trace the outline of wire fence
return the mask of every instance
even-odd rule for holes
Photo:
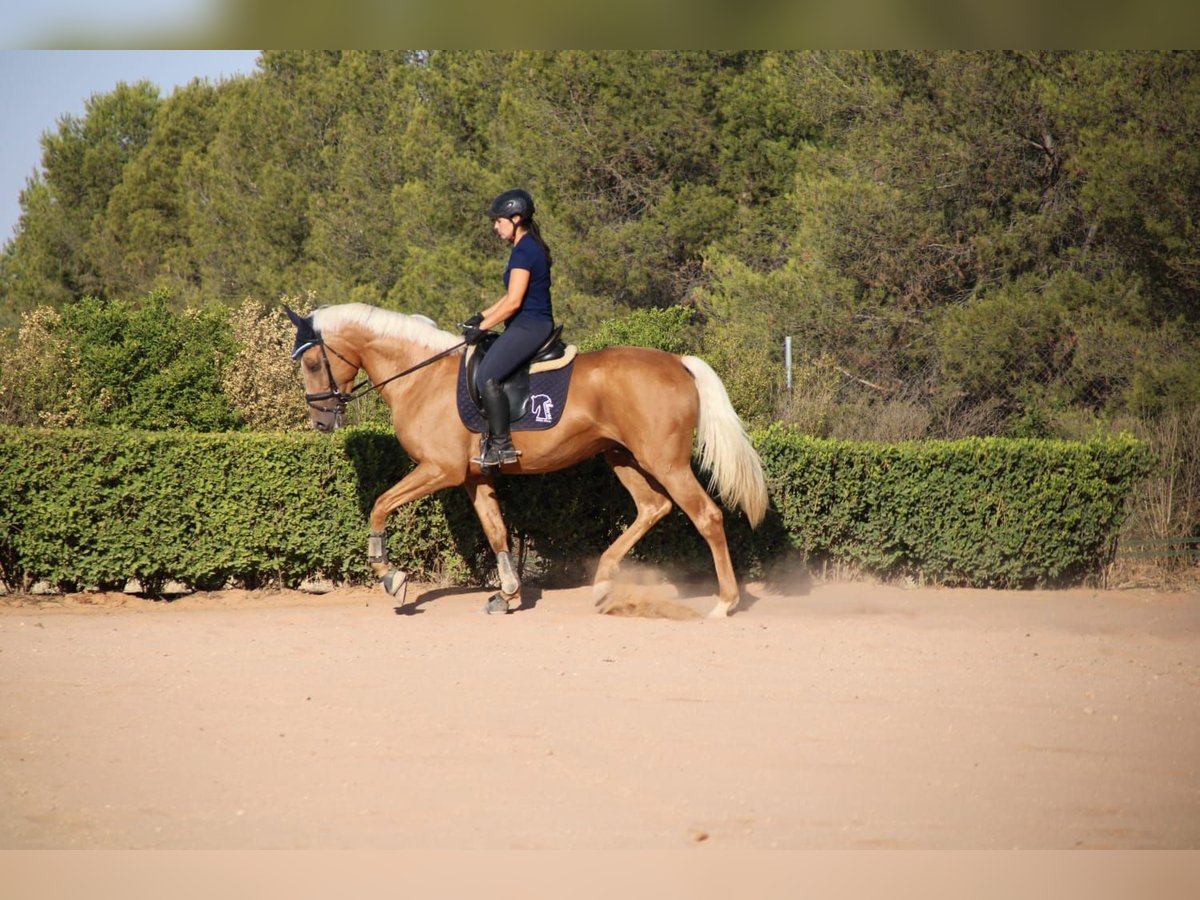
[[[1123,540],[1116,554],[1118,559],[1193,560],[1200,562],[1200,538],[1151,538],[1131,537]]]

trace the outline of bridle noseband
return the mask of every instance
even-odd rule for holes
[[[305,393],[305,401],[310,408],[323,413],[343,414],[348,404],[371,392],[379,389],[390,382],[410,374],[459,350],[466,344],[465,340],[432,356],[401,372],[374,384],[367,377],[354,385],[349,392],[342,391],[334,378],[328,354],[330,352],[349,366],[357,370],[362,367],[354,364],[332,347],[329,347],[321,337],[317,335],[316,339],[297,347],[292,354],[293,358],[297,359],[312,346],[320,347],[324,366],[329,384],[329,390],[315,393]],[[335,407],[323,406],[318,404],[331,400],[335,401]]]

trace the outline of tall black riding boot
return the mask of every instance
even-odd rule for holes
[[[481,395],[489,423],[489,437],[486,448],[481,457],[474,460],[483,468],[516,462],[520,455],[511,442],[509,418],[510,414],[508,399],[502,389],[493,379],[489,379],[484,386]]]

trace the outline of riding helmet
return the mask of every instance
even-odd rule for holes
[[[533,197],[526,191],[522,189],[512,189],[502,193],[493,200],[488,211],[489,219],[503,218],[511,219],[514,215],[521,215],[523,220],[527,222],[535,213]]]

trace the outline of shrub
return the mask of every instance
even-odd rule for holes
[[[0,388],[7,405],[4,423],[155,429],[183,428],[200,431],[223,431],[239,427],[242,423],[221,388],[220,362],[233,354],[226,309],[215,305],[178,314],[170,310],[165,292],[154,292],[136,306],[117,300],[85,298],[57,313],[42,308],[26,314],[14,356],[6,362]]]
[[[112,588],[135,576],[151,589],[172,577],[198,588],[218,588],[232,579],[250,586],[271,582],[293,584],[318,571],[338,580],[366,580],[370,574],[365,562],[366,516],[376,495],[404,475],[411,465],[389,433],[351,429],[333,437],[315,434],[194,434],[96,430],[0,429],[0,575],[13,586],[44,578],[63,587],[90,585]],[[428,500],[410,506],[393,518],[393,557],[410,563],[416,576],[462,578],[467,572],[436,501]]]
[[[15,586],[43,578],[67,586],[116,586],[135,576],[151,587],[175,577],[200,588],[218,587],[232,579],[251,586],[268,582],[293,584],[316,572],[339,580],[366,581],[367,515],[376,497],[412,466],[388,430],[364,426],[335,434],[200,434],[0,428],[0,576]],[[886,445],[812,439],[780,425],[754,435],[770,488],[772,509],[756,533],[740,514],[726,516],[727,533],[738,574],[751,577],[788,549],[884,576],[906,575],[942,583],[984,586],[1018,586],[1071,583],[1100,572],[1111,558],[1131,487],[1150,470],[1147,446],[1128,437],[1088,442],[983,439]],[[549,577],[586,578],[596,557],[634,517],[633,504],[602,460],[594,459],[570,470],[538,477],[500,478],[498,492],[518,549],[533,549]],[[453,490],[402,507],[389,522],[390,558],[419,578],[453,581],[484,578],[495,564],[464,491]],[[638,543],[637,558],[711,575],[709,548],[677,510]]]
[[[686,307],[674,306],[667,308],[652,308],[638,310],[623,316],[605,321],[595,332],[579,342],[580,349],[586,351],[611,346],[637,346],[658,349],[677,354],[693,353],[696,342],[695,328],[691,325],[693,312]]]
[[[307,418],[303,400],[303,389],[297,366],[290,357],[296,329],[278,307],[273,308],[248,297],[241,305],[230,312],[230,324],[235,348],[222,368],[222,389],[246,424],[252,429],[282,431],[307,427]],[[313,297],[293,298],[287,300],[297,312],[306,315],[313,308]]]
[[[78,391],[71,374],[78,369],[78,348],[61,330],[61,314],[49,307],[38,307],[23,315],[14,349],[0,360],[0,424],[24,426],[64,426],[77,423],[80,415]]]
[[[830,559],[881,575],[906,575],[945,584],[1012,587],[1071,583],[1099,573],[1112,558],[1130,491],[1149,472],[1150,456],[1146,445],[1127,436],[1083,443],[989,438],[885,444],[816,440],[777,425],[760,436],[759,447],[775,507],[793,546],[810,557]]]

